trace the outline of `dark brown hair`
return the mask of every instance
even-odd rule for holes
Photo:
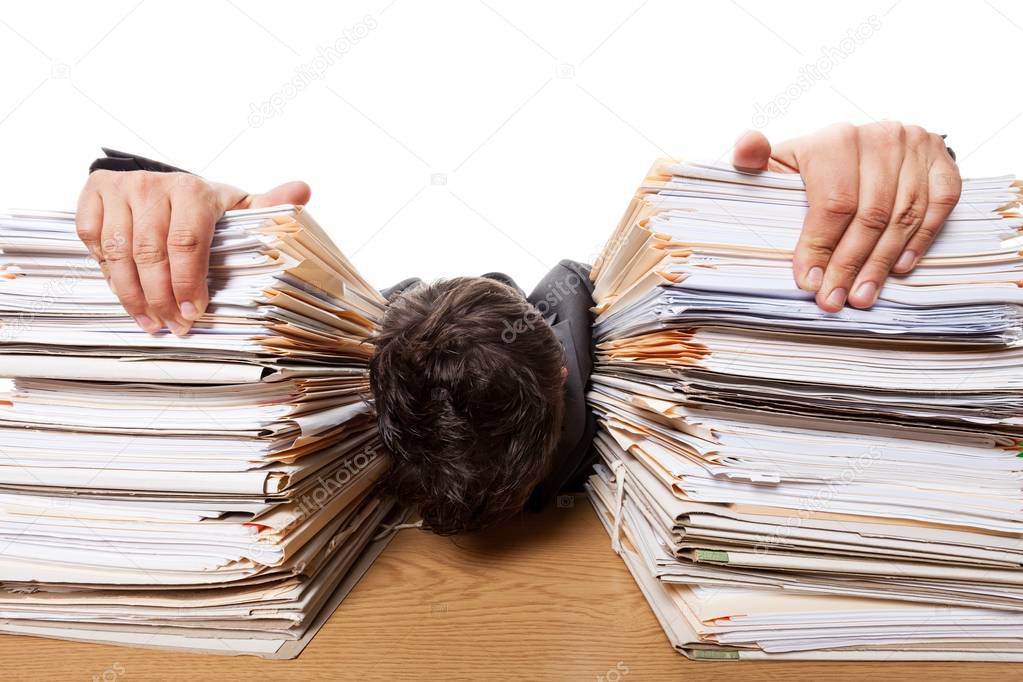
[[[382,442],[393,456],[393,467],[384,484],[400,501],[417,507],[427,528],[441,535],[477,530],[521,510],[528,496],[550,470],[564,410],[562,381],[563,353],[559,340],[535,308],[513,288],[495,280],[483,278],[457,278],[415,287],[399,295],[388,307],[369,368]]]

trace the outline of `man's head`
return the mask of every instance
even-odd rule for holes
[[[371,381],[383,443],[393,456],[395,466],[388,479],[390,489],[398,498],[419,508],[427,528],[444,535],[476,530],[519,511],[534,488],[550,470],[563,416],[563,353],[559,340],[534,307],[514,288],[489,278],[460,278],[414,287],[389,304],[371,363]]]

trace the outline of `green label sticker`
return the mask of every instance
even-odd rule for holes
[[[697,550],[696,554],[697,556],[697,560],[704,561],[710,561],[726,563],[728,562],[728,553],[724,551],[706,550]]]

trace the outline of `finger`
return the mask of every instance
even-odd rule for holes
[[[102,197],[98,191],[94,190],[87,184],[80,195],[76,215],[76,231],[80,239],[88,250],[91,258],[95,260],[101,271],[102,275],[112,292],[116,294],[110,275],[108,266],[104,261],[101,247],[103,219],[103,204]]]
[[[153,318],[149,313],[145,296],[140,284],[131,249],[133,229],[131,209],[126,200],[118,195],[108,193],[102,197],[103,203],[103,219],[100,244],[101,253],[100,260],[112,289],[117,296],[127,313],[133,317],[139,326],[149,333],[153,333],[159,329],[159,320]]]
[[[205,312],[209,302],[207,281],[211,243],[216,221],[222,213],[205,202],[195,202],[193,193],[183,192],[172,196],[169,233],[166,241],[169,258],[171,283],[173,294],[187,328]]]
[[[142,288],[149,307],[163,322],[166,327],[175,334],[183,334],[187,331],[179,312],[172,288],[167,247],[167,237],[170,219],[170,201],[166,195],[150,196],[146,202],[138,201],[133,205],[136,211],[131,250]]]
[[[262,194],[250,195],[245,196],[242,200],[236,203],[227,205],[228,208],[259,208],[284,204],[307,205],[311,196],[311,189],[307,183],[300,181],[291,181],[273,188]]]
[[[958,167],[948,153],[940,136],[931,135],[930,147],[931,165],[928,175],[928,202],[922,224],[910,240],[895,266],[895,272],[904,273],[911,271],[927,251],[961,197],[962,181]]]
[[[900,123],[883,122],[858,128],[860,156],[858,205],[853,219],[837,245],[825,271],[822,287],[817,296],[818,306],[827,311],[836,312],[844,306],[852,284],[888,226],[893,209],[904,152],[904,130]]]
[[[771,153],[771,157],[768,162],[768,169],[775,172],[792,173],[799,173],[799,166],[797,156],[797,150],[801,145],[805,145],[804,138],[795,138],[797,139],[788,140],[774,146]]]
[[[849,303],[857,308],[869,308],[874,304],[884,283],[912,237],[922,224],[928,203],[928,133],[922,128],[913,126],[905,128],[906,151],[900,170],[892,215],[888,225],[858,275],[850,290]]]
[[[80,195],[76,211],[76,231],[79,237],[97,263],[102,259],[101,240],[103,220],[103,203],[100,194],[86,185]]]
[[[799,154],[799,170],[805,182],[808,208],[801,233],[793,254],[793,274],[798,286],[805,291],[816,292],[820,289],[825,271],[835,248],[856,212],[859,187],[859,154],[856,128],[848,124],[838,124],[808,138]]]
[[[753,129],[742,134],[735,142],[733,153],[733,165],[737,168],[757,171],[766,170],[771,156],[771,145],[767,138],[761,133]]]

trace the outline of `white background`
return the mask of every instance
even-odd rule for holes
[[[89,164],[103,145],[154,157],[255,192],[291,178],[313,185],[312,212],[373,283],[382,287],[408,275],[432,278],[502,269],[528,288],[559,258],[591,259],[613,227],[646,169],[659,156],[717,159],[727,155],[736,135],[756,125],[775,141],[835,122],[895,118],[949,134],[966,176],[1014,172],[1023,136],[1023,105],[1018,92],[1023,6],[1003,0],[946,3],[917,0],[870,2],[545,2],[380,0],[350,3],[210,0],[204,2],[119,1],[0,3],[0,146],[0,204],[13,207],[72,208]],[[323,66],[322,51],[355,30],[363,36],[299,92],[286,87],[304,70]],[[252,109],[274,98],[279,110],[257,122]],[[828,78],[807,76],[806,66],[830,64]],[[771,102],[784,105],[778,115],[753,116]],[[848,38],[865,24],[875,26],[857,43]]]

